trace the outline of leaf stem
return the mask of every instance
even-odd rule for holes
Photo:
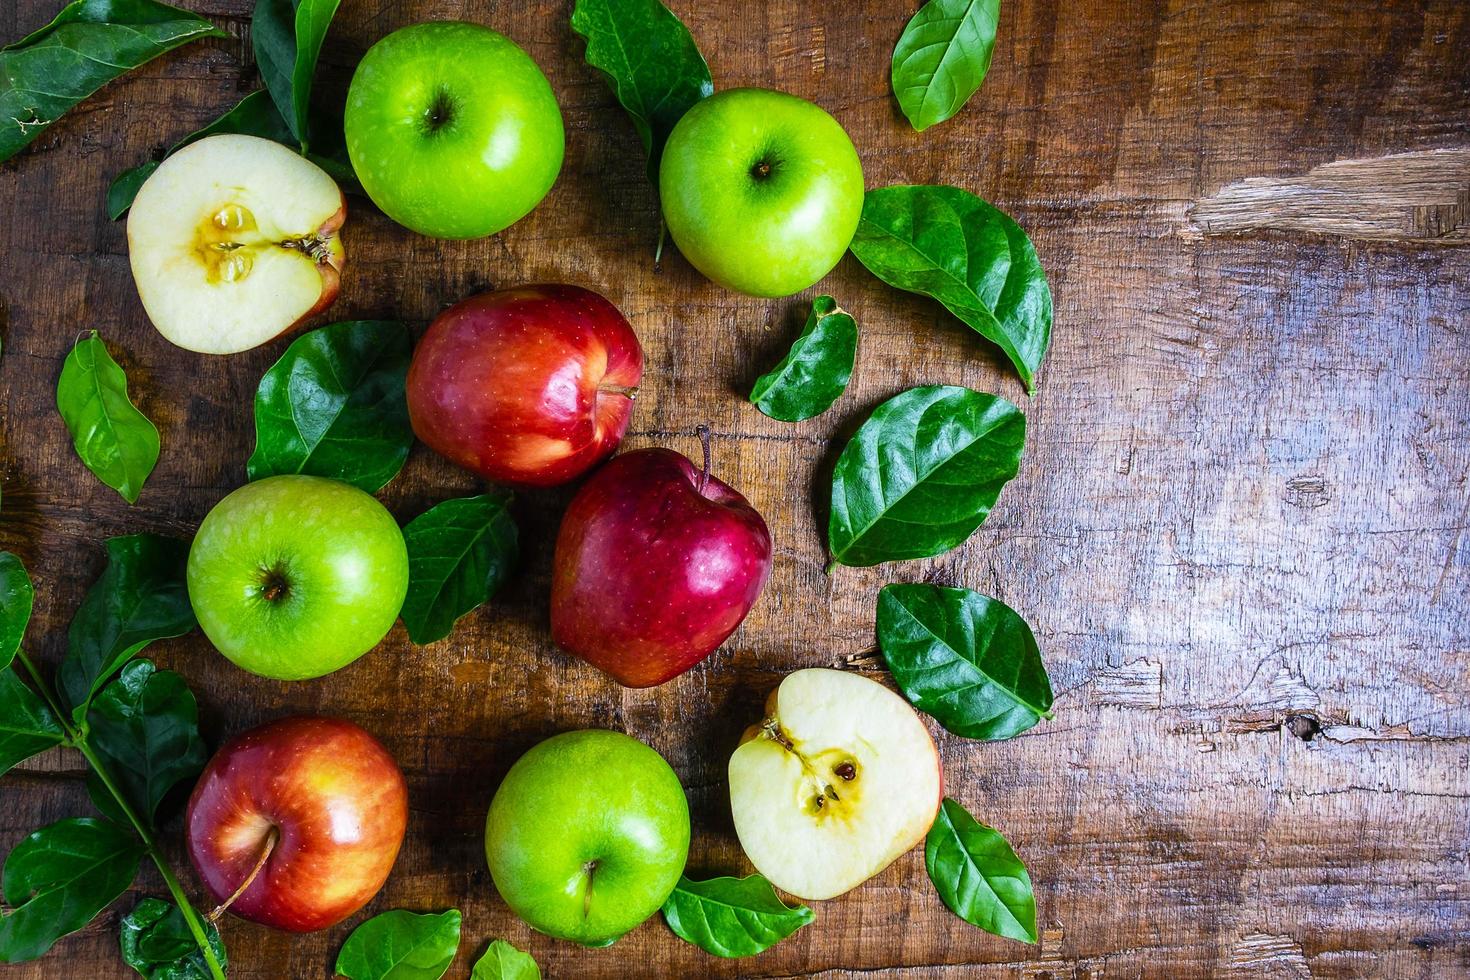
[[[200,920],[147,824],[137,814],[102,761],[88,745],[84,734],[73,726],[66,712],[62,711],[53,693],[40,674],[35,664],[24,652],[18,650],[17,655],[54,713],[70,745],[81,753],[115,801],[142,841],[146,852],[157,867],[201,952],[213,980],[226,980],[226,975],[209,942]]]

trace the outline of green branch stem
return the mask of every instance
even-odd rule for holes
[[[85,733],[73,726],[34,663],[24,651],[18,650],[17,655],[56,717],[66,737],[66,744],[77,749],[96,773],[100,781],[112,796],[143,842],[146,852],[158,869],[199,948],[213,980],[227,980],[224,970],[214,952],[199,918],[146,822],[138,815],[103,762],[87,744]]]

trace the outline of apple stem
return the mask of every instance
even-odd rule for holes
[[[247,876],[232,894],[205,916],[211,924],[216,924],[220,918],[229,908],[254,882],[264,867],[281,835],[278,826],[271,825],[255,864]]]
[[[141,840],[145,851],[156,866],[198,947],[213,980],[226,980],[225,972],[212,947],[196,912],[162,852],[148,824],[138,815],[107,768],[89,745],[84,732],[71,723],[69,713],[63,710],[31,659],[23,650],[16,650],[16,658],[24,666],[53,713],[66,738],[66,743],[79,751],[108,791]]]
[[[702,423],[696,427],[696,433],[701,441],[703,452],[703,467],[697,489],[697,493],[703,494],[707,486],[710,477],[711,461],[711,427],[706,423]]]
[[[667,226],[662,216],[660,216],[659,233],[654,260],[654,273],[661,273],[661,258],[666,236]]]
[[[599,385],[597,390],[599,394],[619,395],[627,398],[635,401],[639,391],[639,386],[613,385]]]

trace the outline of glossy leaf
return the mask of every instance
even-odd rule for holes
[[[205,137],[220,134],[244,134],[271,140],[295,148],[297,143],[268,93],[262,90],[248,94],[233,108],[213,122],[176,143],[168,151],[168,156]],[[109,217],[115,221],[126,213],[144,182],[159,166],[162,161],[150,161],[121,173],[108,189],[107,206]]]
[[[814,913],[806,906],[787,907],[779,897],[771,884],[758,873],[744,878],[724,877],[695,882],[683,876],[662,908],[665,920],[676,935],[715,956],[733,958],[753,956],[775,945],[815,919]]]
[[[1035,898],[1025,866],[999,832],[976,821],[960,804],[946,797],[927,836],[925,848],[925,861],[928,874],[944,904],[962,919],[992,934],[1029,943],[1037,942]]]
[[[195,38],[225,35],[208,21],[189,12],[152,0],[73,0],[48,25],[0,50],[0,162],[14,155],[64,113],[110,81],[168,51]]]
[[[136,875],[144,848],[130,832],[110,821],[92,818],[66,819],[33,832],[14,847],[5,860],[3,874],[4,900],[13,910],[0,919],[0,962],[13,963],[33,959],[46,953],[58,939],[83,927],[127,889]]]
[[[170,901],[149,897],[139,902],[120,923],[120,946],[124,961],[148,980],[210,980],[211,974],[179,908]],[[225,947],[215,926],[204,920],[203,925],[209,943],[222,967],[229,963]]]
[[[457,908],[436,914],[418,914],[403,910],[394,910],[382,913],[361,923],[346,940],[336,962],[336,972],[349,980],[436,980],[445,973],[455,957],[460,939],[461,915]]]
[[[68,653],[57,674],[58,685],[77,722],[84,718],[91,698],[118,670],[152,641],[188,633],[197,623],[188,598],[185,577],[189,543],[149,534],[110,538],[107,542],[108,564],[84,598],[72,620],[68,634]]]
[[[855,363],[858,337],[856,324],[851,315],[839,308],[831,296],[819,296],[813,303],[805,328],[785,357],[770,371],[757,379],[749,399],[761,412],[772,418],[790,422],[805,420],[825,412],[841,395],[849,382]]]
[[[993,740],[1011,738],[1051,715],[1053,692],[1032,631],[1020,615],[1000,601],[967,589],[921,584],[891,584],[880,591],[877,614],[877,639],[896,682],[911,703],[937,719],[948,731],[966,738]]]
[[[10,665],[19,649],[32,613],[33,599],[33,585],[21,559],[12,553],[0,551],[0,671]]]
[[[893,53],[891,72],[892,88],[906,117],[917,132],[955,116],[982,84],[990,66],[998,24],[1000,0],[929,0],[908,22]]]
[[[340,0],[257,0],[252,19],[252,40],[257,63],[266,86],[281,115],[303,150],[309,146],[309,118],[312,83],[321,47]]]
[[[255,400],[256,447],[246,466],[250,481],[285,473],[301,473],[339,479],[374,494],[400,471],[414,440],[406,404],[405,380],[413,346],[406,326],[395,321],[346,321],[316,329],[296,339],[260,381]]]
[[[533,957],[503,940],[494,940],[483,956],[475,963],[470,980],[541,980],[541,971]]]
[[[97,694],[88,713],[88,744],[103,760],[135,811],[151,821],[166,793],[180,782],[197,776],[207,760],[207,751],[199,732],[197,702],[184,680],[178,673],[157,670],[148,660],[135,660],[124,667],[120,674]]]
[[[571,19],[572,28],[587,41],[586,62],[602,74],[622,106],[631,118],[646,151],[650,179],[657,187],[660,156],[674,125],[695,104],[715,91],[708,66],[685,24],[658,0],[576,0]]]
[[[160,454],[158,429],[130,402],[126,375],[109,353],[95,330],[78,341],[64,362],[57,388],[57,404],[81,460],[100,480],[120,493],[130,503],[135,503]]]
[[[1024,231],[1007,215],[968,191],[947,186],[894,186],[867,191],[858,231],[849,247],[866,268],[890,286],[933,297],[974,330],[1003,349],[1030,391],[1048,346],[1053,319],[1052,298],[1039,258]]]
[[[62,743],[64,739],[64,733],[50,708],[13,670],[0,670],[0,775],[20,762]]]
[[[1024,416],[1012,403],[1000,397],[950,385],[913,388],[880,405],[840,455],[834,472],[828,542],[834,564],[868,566],[888,561],[930,557],[948,551],[967,539],[982,524],[1005,484],[1018,473],[1025,432]]]
[[[443,501],[408,524],[403,531],[409,559],[409,584],[401,615],[412,643],[429,644],[447,636],[458,619],[489,600],[507,579],[518,558],[518,530],[507,509],[513,496],[507,492]]]

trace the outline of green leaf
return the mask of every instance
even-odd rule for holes
[[[71,622],[68,634],[68,653],[58,672],[58,684],[78,723],[84,719],[91,698],[120,668],[154,640],[183,635],[197,624],[187,594],[185,574],[189,543],[149,534],[109,538],[107,542],[108,564],[84,598]]]
[[[494,940],[486,952],[474,965],[470,980],[541,980],[541,972],[534,958],[503,940]]]
[[[323,41],[341,0],[257,0],[252,19],[252,40],[257,63],[268,91],[303,151],[308,148],[310,136],[310,97],[313,78]]]
[[[458,619],[490,599],[508,577],[518,558],[518,532],[508,509],[513,495],[500,491],[474,497],[443,501],[409,523],[403,531],[409,559],[409,579],[407,596],[400,614],[413,644],[429,644],[447,636]]]
[[[758,873],[744,878],[722,877],[704,881],[693,881],[683,876],[663,906],[663,914],[671,930],[681,938],[716,956],[731,958],[754,956],[775,945],[815,919],[814,912],[807,906],[788,907],[779,898],[771,884]]]
[[[198,37],[226,35],[208,21],[186,11],[152,0],[76,0],[64,7],[51,23],[0,51],[0,162],[12,157],[64,113],[110,81],[168,51]]]
[[[263,376],[255,397],[256,447],[246,466],[250,481],[278,474],[301,473],[339,479],[373,494],[394,478],[407,458],[413,439],[406,403],[405,380],[413,345],[406,326],[395,321],[347,321],[316,329],[298,338]]]
[[[21,559],[12,553],[5,551],[0,553],[0,671],[10,665],[19,649],[32,613],[33,599],[33,585]]]
[[[313,79],[320,53],[326,34],[341,0],[298,0],[295,15],[296,56],[292,73],[292,100],[295,112],[294,122],[304,152],[311,145],[310,100]]]
[[[895,186],[867,191],[858,230],[849,248],[869,271],[892,287],[933,297],[974,330],[1003,349],[1030,392],[1049,343],[1053,315],[1052,298],[1039,258],[1024,231],[1007,215],[968,191],[947,186]]]
[[[124,667],[120,675],[97,694],[87,715],[89,746],[103,759],[134,809],[147,820],[152,820],[163,797],[179,782],[198,776],[208,757],[199,729],[196,699],[181,676],[171,671],[160,671],[148,660],[135,660]]]
[[[210,980],[211,973],[179,908],[170,901],[149,897],[139,902],[120,923],[120,942],[122,957],[127,964],[148,980]],[[203,925],[209,943],[222,967],[229,963],[225,948],[216,927],[204,920]]]
[[[336,973],[351,980],[436,980],[445,973],[455,957],[460,939],[461,913],[455,908],[436,914],[418,914],[402,910],[388,911],[365,921],[355,929],[345,942],[336,962]]]
[[[190,134],[169,148],[167,155],[171,155],[188,145],[209,136],[220,134],[244,134],[272,140],[295,149],[297,145],[293,136],[267,92],[260,90],[245,96],[236,106],[208,125]],[[112,182],[107,195],[108,216],[115,221],[126,213],[142,185],[160,165],[160,161],[150,161],[123,172]]]
[[[881,404],[841,453],[834,472],[828,542],[835,565],[868,566],[888,561],[931,557],[945,552],[965,541],[982,524],[1005,484],[1018,473],[1025,432],[1024,415],[1004,398],[954,386],[932,386],[913,388]]]
[[[999,832],[976,821],[960,804],[946,797],[927,836],[925,848],[925,861],[928,874],[944,904],[960,918],[992,934],[1033,944],[1037,941],[1035,900],[1032,885],[1025,866]]]
[[[893,53],[891,73],[892,88],[906,117],[917,132],[953,117],[982,84],[990,66],[998,23],[1000,0],[929,0],[909,21]]]
[[[0,670],[0,775],[20,762],[64,742],[64,734],[53,713],[40,697],[12,670]]]
[[[857,327],[851,315],[839,308],[831,296],[819,296],[814,302],[804,329],[787,354],[775,367],[757,380],[749,399],[761,412],[774,419],[791,422],[809,419],[826,411],[845,390],[854,367],[857,349]]]
[[[16,845],[5,860],[3,872],[3,897],[12,910],[0,920],[0,962],[13,963],[37,958],[47,952],[56,940],[83,927],[127,889],[136,875],[144,847],[130,832],[110,821],[92,818],[71,818],[37,830]]]
[[[126,375],[107,350],[96,330],[78,341],[64,363],[57,388],[57,404],[81,460],[100,480],[120,493],[130,503],[135,503],[159,456],[160,442],[157,428],[130,402]]]
[[[715,91],[709,68],[684,23],[658,0],[576,0],[570,26],[587,41],[586,62],[602,74],[636,128],[647,154],[649,178],[657,187],[659,164],[665,143],[676,122],[695,104]]]
[[[1032,631],[1020,615],[1000,601],[967,589],[921,584],[890,584],[880,591],[877,614],[877,640],[896,681],[911,704],[936,718],[948,731],[966,738],[993,740],[1008,739],[1034,726],[1042,718],[1052,716],[1053,692]]]

